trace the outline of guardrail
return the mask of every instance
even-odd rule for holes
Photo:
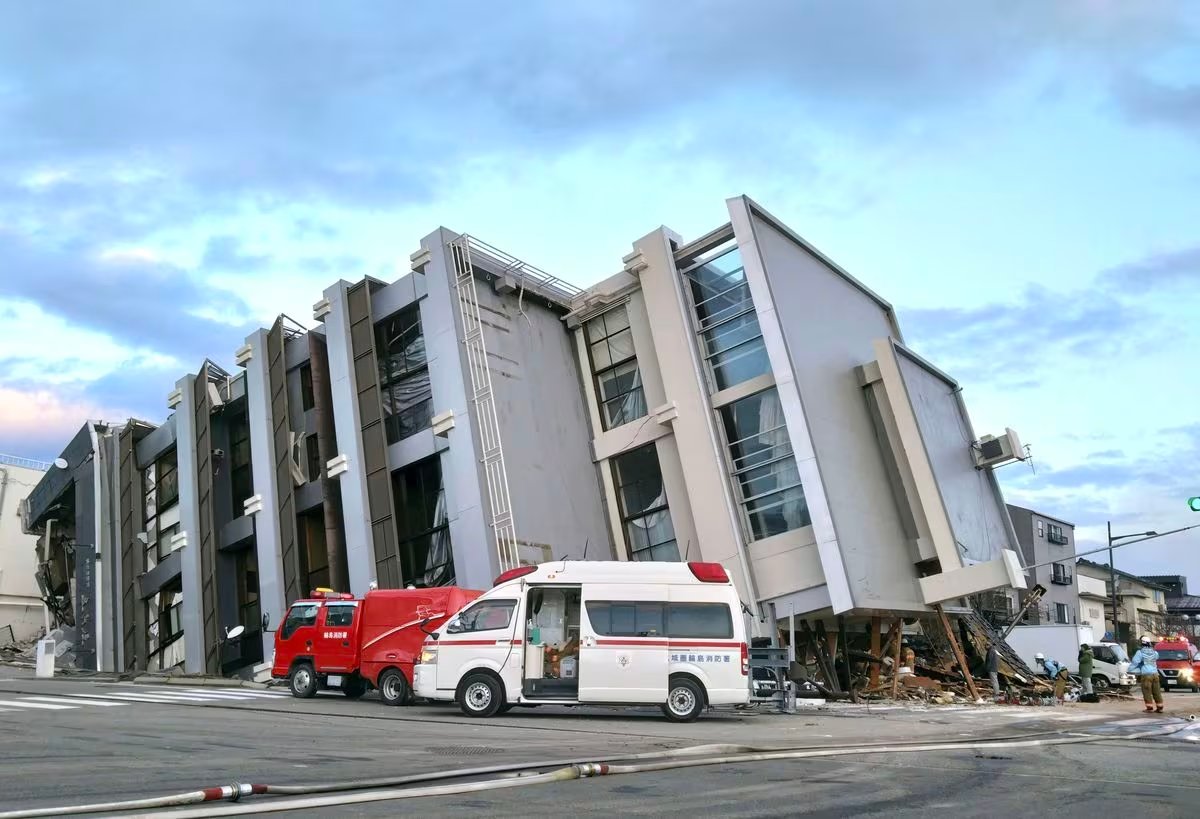
[[[32,469],[45,472],[49,470],[53,464],[49,462],[9,455],[0,453],[0,465],[6,465]]]

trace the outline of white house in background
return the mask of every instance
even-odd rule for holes
[[[39,462],[0,454],[0,646],[37,637],[44,625],[43,606],[36,578],[37,559],[36,551],[37,537],[23,533],[18,509],[21,502],[41,479],[50,465]]]
[[[1078,574],[1077,578],[1079,599],[1078,608],[1080,624],[1091,626],[1095,635],[1103,635],[1107,628],[1105,608],[1108,599],[1106,583],[1101,579]]]

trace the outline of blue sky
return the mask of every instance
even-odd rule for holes
[[[1200,4],[1067,0],[1056,2],[609,2],[455,3],[174,2],[17,4],[7,10],[0,39],[0,452],[49,459],[85,417],[162,419],[173,381],[207,355],[227,365],[247,332],[282,311],[303,320],[332,279],[398,275],[421,237],[440,224],[471,233],[583,286],[616,272],[632,241],[662,223],[693,237],[725,221],[724,198],[747,192],[896,305],[908,342],[961,380],[978,432],[1015,427],[1033,450],[1033,465],[1002,470],[1007,496],[1077,523],[1081,544],[1100,537],[1107,518],[1122,532],[1200,523],[1182,505],[1200,481]],[[1117,565],[1144,572],[1187,572],[1200,588],[1200,535],[1191,533],[1131,548]]]

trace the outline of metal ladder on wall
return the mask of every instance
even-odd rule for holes
[[[470,239],[464,235],[448,243],[455,276],[455,285],[463,330],[462,342],[467,352],[468,367],[481,443],[489,506],[501,572],[520,566],[520,561],[498,418],[496,410],[471,257]]]

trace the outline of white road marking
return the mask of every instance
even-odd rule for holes
[[[56,710],[71,710],[77,706],[45,703],[14,701],[16,700],[0,700],[0,707],[31,708],[35,709]]]
[[[21,697],[22,700],[63,704],[70,705],[87,705],[109,707],[118,707],[124,704],[120,702],[111,702],[94,699],[87,699],[75,697],[59,697],[37,696]]]

